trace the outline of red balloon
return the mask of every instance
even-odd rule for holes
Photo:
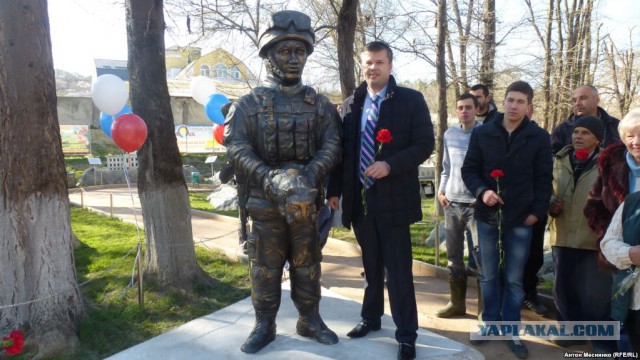
[[[123,114],[114,121],[111,128],[112,139],[116,145],[126,152],[133,152],[138,150],[145,142],[147,138],[147,127],[144,121],[138,116],[134,114]]]
[[[224,145],[224,124],[220,125],[217,125],[214,127],[213,134],[215,141],[221,145]]]

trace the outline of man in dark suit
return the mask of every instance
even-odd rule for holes
[[[422,219],[422,214],[418,168],[432,153],[434,146],[434,134],[429,112],[423,95],[414,90],[397,86],[394,78],[390,75],[392,68],[392,51],[386,43],[375,41],[368,44],[361,55],[363,73],[365,80],[343,104],[344,159],[332,175],[327,195],[331,208],[337,208],[339,196],[342,195],[343,223],[348,228],[352,226],[358,242],[361,247],[366,284],[360,323],[346,335],[352,338],[363,337],[370,331],[380,330],[384,307],[384,277],[387,269],[387,283],[392,315],[397,328],[395,336],[399,344],[398,359],[414,359],[418,324],[412,269],[412,253],[409,225]],[[390,142],[380,138],[380,130],[388,130],[393,138]]]

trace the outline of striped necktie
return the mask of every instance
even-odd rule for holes
[[[367,117],[365,127],[361,141],[360,168],[360,181],[367,190],[373,183],[373,179],[364,175],[365,170],[371,165],[375,156],[375,149],[374,132],[379,113],[378,102],[379,96],[375,95],[372,99],[372,105]]]

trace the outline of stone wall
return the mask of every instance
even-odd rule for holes
[[[99,128],[99,120],[100,112],[94,105],[91,97],[84,97],[62,96],[58,98],[58,106],[57,106],[59,122],[62,125],[90,125],[90,127],[95,129]],[[198,103],[190,97],[171,97],[171,105],[175,125],[213,125],[206,115],[203,106]]]

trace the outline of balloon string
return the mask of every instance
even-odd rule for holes
[[[126,158],[126,154],[123,149],[122,151],[123,157],[123,168],[126,182],[128,187],[129,193],[132,203],[132,209],[137,232],[138,242],[141,243],[141,238],[140,229],[139,229],[137,216],[135,203],[133,194],[132,192],[130,179],[128,171],[128,165],[126,161],[124,161]]]

